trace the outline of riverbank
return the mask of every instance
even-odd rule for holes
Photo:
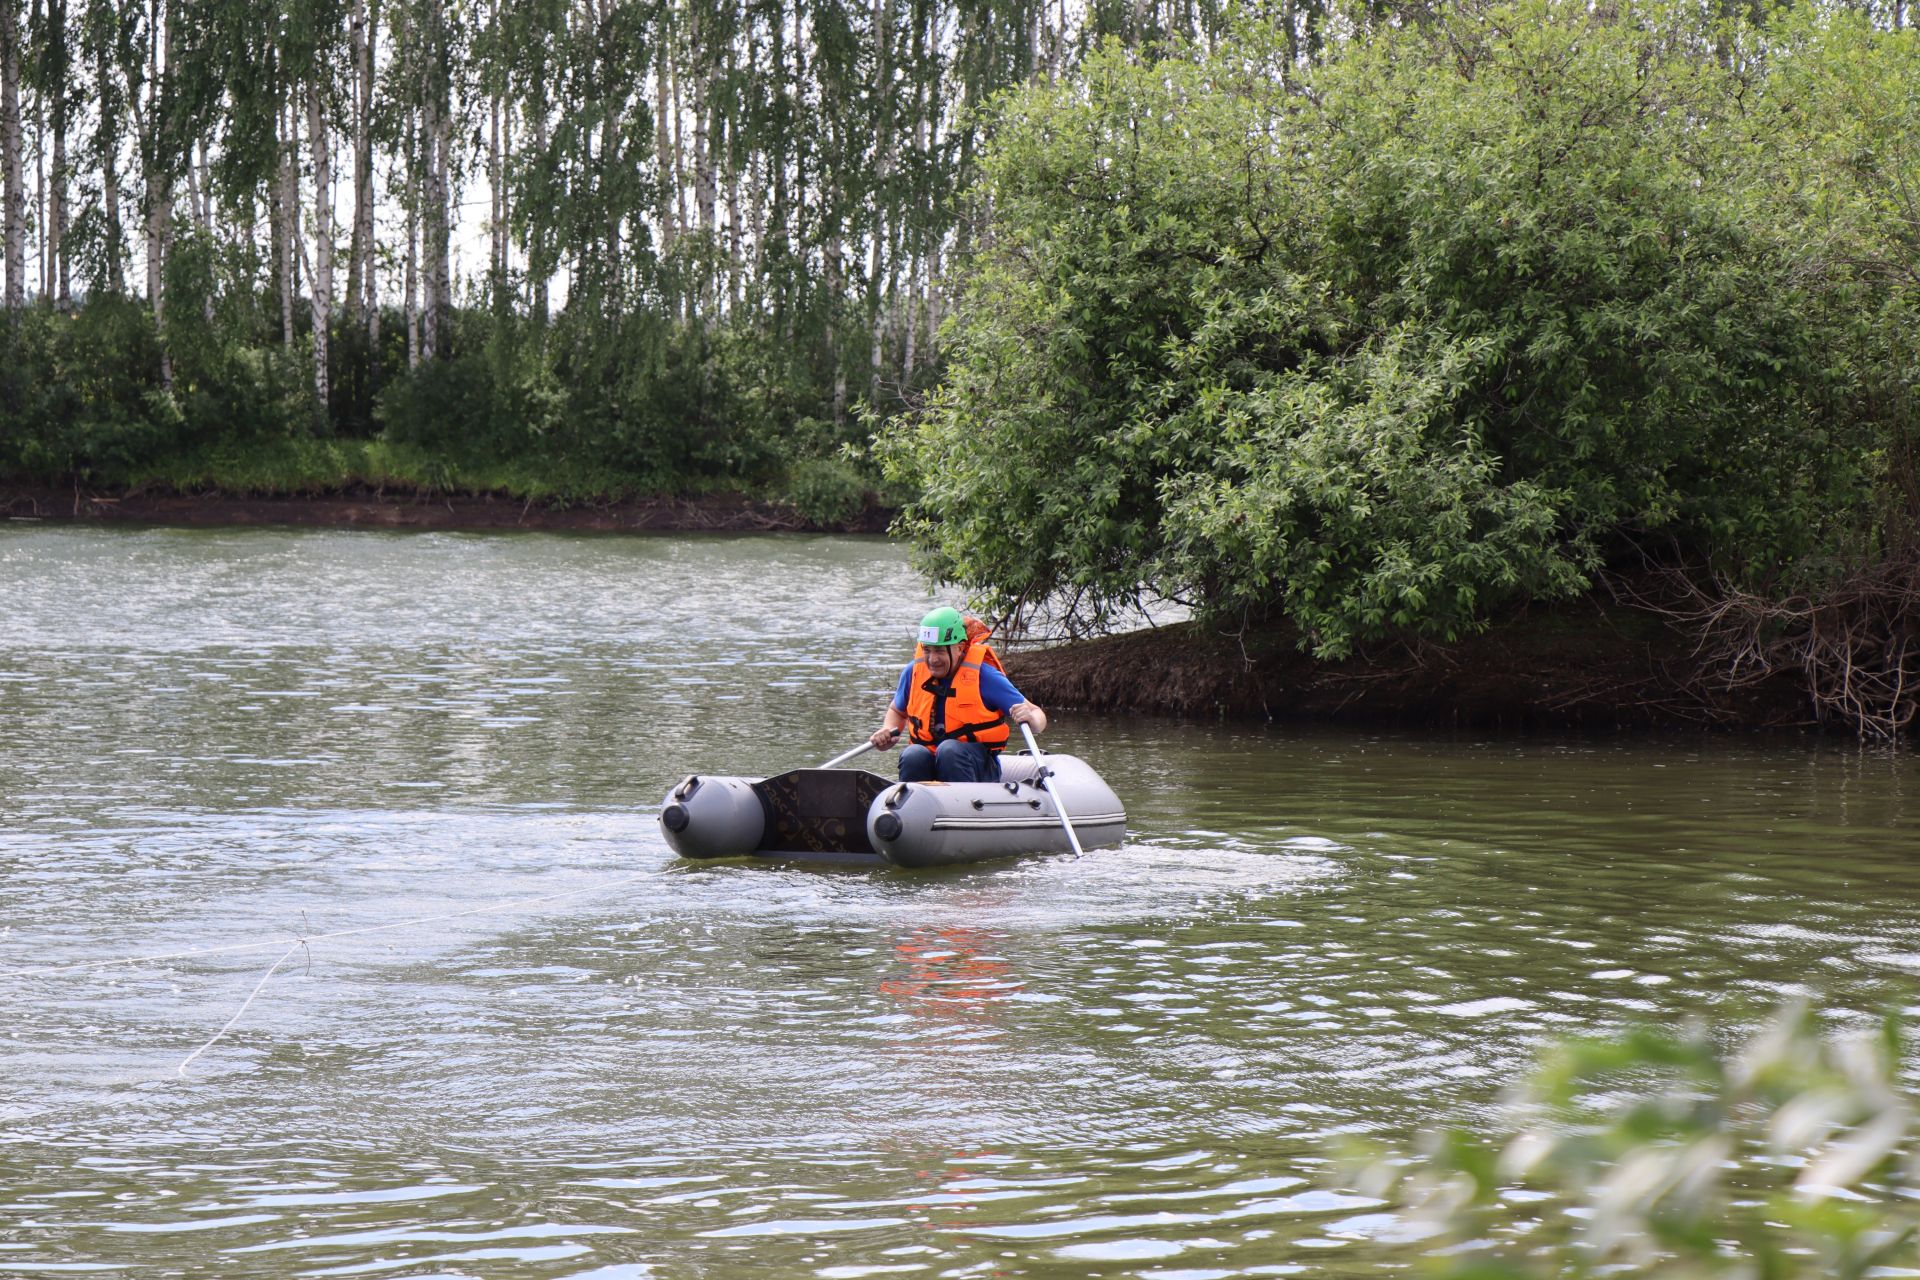
[[[1291,631],[1232,636],[1187,622],[1050,648],[1017,650],[1005,655],[1010,674],[1041,705],[1106,714],[1147,714],[1209,719],[1314,721],[1506,729],[1654,729],[1711,727],[1747,731],[1850,730],[1845,724],[1818,721],[1804,685],[1792,674],[1735,687],[1701,666],[1693,639],[1659,615],[1597,595],[1556,608],[1523,610],[1457,645],[1373,646],[1342,662],[1318,662],[1299,648]],[[192,527],[283,526],[453,530],[535,530],[601,532],[884,532],[892,511],[871,504],[837,523],[809,519],[789,504],[735,494],[580,501],[365,487],[301,494],[184,493],[161,489],[119,493],[0,484],[0,516],[15,520],[139,523]]]
[[[323,492],[263,494],[133,489],[121,492],[0,484],[0,515],[7,518],[142,523],[201,527],[267,525],[465,530],[513,529],[612,532],[884,532],[892,512],[870,503],[843,520],[811,519],[790,504],[725,492],[686,498],[659,496],[595,500],[516,497],[485,493],[446,493],[359,485]]]
[[[1339,662],[1318,662],[1297,647],[1293,633],[1236,636],[1185,623],[1051,648],[1017,651],[1005,658],[1011,675],[1030,698],[1050,708],[1245,720],[1292,720],[1506,729],[1656,729],[1713,727],[1746,731],[1851,730],[1842,724],[1816,722],[1809,696],[1795,677],[1783,675],[1736,688],[1701,667],[1691,638],[1650,611],[1592,597],[1552,610],[1532,609],[1503,620],[1485,633],[1452,645],[1380,646]]]

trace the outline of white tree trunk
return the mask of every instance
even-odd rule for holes
[[[717,62],[704,48],[701,36],[700,9],[697,5],[690,8],[690,32],[688,46],[695,60],[692,67],[694,131],[693,146],[695,173],[696,212],[700,230],[710,237],[714,229],[716,186],[711,140],[710,104],[716,95]]]
[[[423,67],[426,75],[421,140],[424,164],[425,207],[421,247],[423,304],[421,343],[421,359],[432,361],[442,355],[451,299],[449,251],[449,167],[452,121],[446,94],[448,87],[435,64],[444,54],[445,36],[437,16]]]
[[[211,178],[207,141],[203,138],[197,142],[197,158],[187,165],[186,175],[190,208],[200,235],[210,244],[213,235]],[[202,318],[210,325],[215,321],[215,303],[213,290],[205,290],[202,297]]]
[[[67,165],[66,152],[66,111],[62,102],[56,101],[54,111],[52,172],[50,182],[48,226],[48,252],[52,259],[54,276],[52,288],[57,306],[64,310],[71,309],[70,273],[65,244],[68,215],[66,196]]]
[[[670,253],[677,238],[678,228],[674,218],[672,192],[673,155],[669,124],[670,102],[670,29],[663,29],[657,37],[654,94],[654,111],[656,162],[659,178],[656,217],[661,254]]]
[[[25,305],[25,258],[26,214],[23,183],[23,136],[19,97],[22,27],[18,0],[0,0],[0,150],[4,155],[4,220],[5,306],[9,312],[19,312]]]
[[[323,118],[319,75],[317,71],[308,87],[307,110],[314,188],[314,247],[311,298],[312,342],[316,415],[325,422],[330,405],[330,333],[333,279],[332,159],[330,137]]]
[[[147,100],[143,107],[136,103],[136,125],[142,138],[143,176],[146,185],[145,266],[148,302],[160,341],[160,374],[162,387],[172,391],[172,370],[165,337],[165,263],[169,245],[173,203],[171,175],[158,156],[155,135],[161,126],[159,93],[165,71],[161,53],[171,39],[170,26],[165,40],[160,33],[167,20],[160,2],[155,0],[150,9],[147,87]]]
[[[294,105],[288,100],[279,114],[284,123],[280,152],[279,195],[276,233],[280,245],[279,268],[284,347],[289,350],[293,348],[295,332],[295,261],[298,251],[299,202],[300,198],[298,166],[298,125]]]
[[[447,355],[451,337],[449,326],[454,302],[451,275],[451,204],[454,195],[451,178],[451,154],[453,146],[453,120],[448,86],[443,80],[435,106],[437,133],[434,150],[435,160],[435,199],[432,209],[434,238],[433,255],[437,332],[434,352],[438,356]],[[446,38],[443,30],[438,48],[443,50]]]
[[[35,196],[35,222],[39,255],[39,282],[40,296],[43,301],[51,297],[53,292],[53,268],[48,243],[48,194],[46,168],[47,138],[45,120],[45,91],[41,90],[35,94],[34,118],[36,191]]]
[[[119,145],[118,127],[119,121],[102,112],[100,122],[100,160],[102,172],[102,201],[104,217],[109,290],[117,295],[125,295],[124,257],[124,241],[121,218],[119,179],[117,164]],[[96,61],[99,86],[110,83],[111,69],[104,46],[98,51]]]
[[[349,18],[349,47],[353,66],[354,108],[352,119],[354,212],[348,251],[349,257],[347,282],[343,306],[343,321],[349,329],[359,323],[366,305],[365,290],[366,270],[371,257],[372,215],[371,115],[372,62],[367,0],[353,0]]]
[[[741,300],[742,250],[741,226],[742,222],[739,174],[734,158],[729,154],[727,168],[726,201],[727,224],[728,272],[727,298],[730,311],[738,311]]]
[[[406,212],[407,216],[407,237],[404,268],[404,304],[408,369],[417,369],[422,358],[422,331],[420,309],[421,224],[423,215],[425,180],[423,112],[412,112],[407,124],[408,135]]]
[[[900,381],[903,389],[911,387],[916,362],[920,316],[920,288],[918,276],[918,264],[910,260],[903,319],[899,322],[903,333],[903,349],[900,370]]]
[[[617,306],[624,289],[623,238],[620,212],[610,199],[607,203],[605,233],[606,266],[613,291],[611,295]],[[617,95],[609,94],[603,105],[600,130],[599,163],[605,170],[620,163],[618,104]],[[604,33],[613,18],[612,5],[606,0],[599,0],[595,14],[598,32]],[[606,37],[601,33],[598,38],[605,45]]]
[[[545,327],[549,312],[550,302],[549,295],[550,275],[546,265],[545,247],[543,245],[542,260],[537,279],[532,282],[533,294],[532,304],[536,318],[541,328]],[[547,112],[546,106],[543,102],[536,109],[534,124],[536,154],[544,155],[549,142]]]
[[[419,218],[410,210],[407,227],[407,244],[404,269],[404,304],[406,327],[406,343],[409,369],[417,369],[421,359],[421,328],[418,302],[419,294],[418,247],[419,235]]]
[[[749,248],[753,276],[758,278],[765,268],[768,203],[769,195],[765,181],[766,164],[763,156],[756,148],[749,159],[748,174],[751,190],[748,200],[749,229],[751,234]],[[742,262],[742,273],[746,272],[746,263]]]
[[[503,168],[504,118],[503,93],[497,83],[489,88],[489,143],[488,160],[490,258],[491,292],[497,302],[503,300],[507,277],[506,205]],[[492,0],[490,8],[490,23],[497,40],[500,9],[499,0]]]
[[[497,94],[491,104],[489,151],[491,269],[494,291],[503,293],[506,288],[508,268],[507,202],[504,181],[503,149],[507,144],[504,106]]]

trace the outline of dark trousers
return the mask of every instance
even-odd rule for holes
[[[918,745],[907,746],[902,752],[899,763],[899,778],[905,782],[996,782],[1001,776],[998,753],[980,744],[950,740],[940,743],[937,751]]]

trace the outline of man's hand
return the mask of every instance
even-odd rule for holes
[[[870,736],[869,741],[876,750],[884,751],[889,750],[894,746],[900,735],[900,729],[888,727],[883,727]]]
[[[1029,702],[1022,702],[1009,709],[1007,713],[1008,719],[1017,724],[1028,724],[1036,733],[1045,731],[1047,720],[1044,711],[1036,705]]]

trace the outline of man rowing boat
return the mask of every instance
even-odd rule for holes
[[[912,743],[902,751],[898,777],[905,782],[991,782],[1000,780],[999,754],[1010,739],[1014,723],[1025,723],[1036,733],[1045,731],[1047,719],[1043,709],[1027,701],[1006,676],[997,655],[985,642],[991,631],[982,621],[965,618],[956,608],[944,607],[929,613],[920,624],[914,658],[902,671],[895,695],[881,726],[869,739],[877,750],[891,749],[902,730],[909,730]]]

